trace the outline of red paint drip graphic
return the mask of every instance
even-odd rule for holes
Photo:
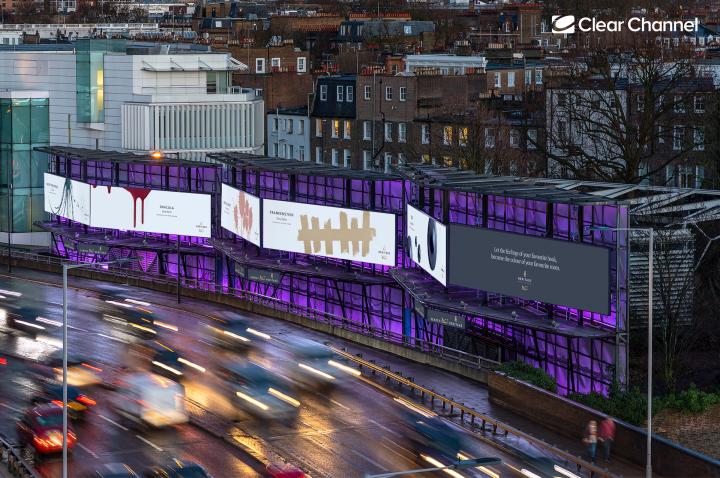
[[[137,227],[136,226],[136,204],[138,199],[142,200],[141,201],[141,223],[145,224],[144,223],[144,201],[150,193],[152,189],[136,188],[125,188],[131,195],[133,199],[133,228]]]
[[[243,192],[240,192],[238,200],[233,209],[234,217],[235,229],[239,231],[242,229],[242,233],[247,236],[251,232],[253,217],[253,211],[250,203]]]

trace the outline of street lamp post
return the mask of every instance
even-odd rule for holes
[[[594,227],[589,230],[609,230],[618,232],[623,231],[635,231],[644,232],[649,235],[648,270],[648,354],[647,377],[647,426],[646,449],[646,478],[652,478],[652,396],[653,354],[653,294],[654,256],[654,228],[624,228],[602,227]]]
[[[62,386],[63,404],[62,420],[63,432],[62,461],[62,478],[68,478],[68,473],[67,469],[68,461],[68,451],[67,447],[68,429],[68,335],[67,299],[68,281],[68,270],[72,269],[102,265],[116,264],[140,260],[137,258],[132,257],[109,261],[91,263],[63,264],[63,324],[62,328],[63,372]]]
[[[154,151],[149,154],[154,159],[161,160],[170,154],[174,154],[177,161],[177,172],[178,176],[177,183],[177,188],[178,192],[181,192],[181,160],[179,152],[172,152]],[[180,258],[180,234],[176,233],[176,249],[177,265],[176,263],[177,271],[177,304],[181,303],[181,289],[180,266],[181,259]]]

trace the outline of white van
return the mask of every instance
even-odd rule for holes
[[[182,385],[162,376],[150,373],[137,373],[126,376],[117,389],[122,398],[116,404],[116,412],[126,420],[142,426],[162,427],[185,423],[190,420],[185,407],[185,390]]]

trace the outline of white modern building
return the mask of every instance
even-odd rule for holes
[[[471,72],[480,73],[484,72],[487,62],[486,57],[481,55],[467,56],[460,56],[452,54],[421,54],[417,55],[407,55],[405,58],[405,71],[412,73],[421,73],[428,70],[436,70],[439,74],[446,75],[463,75]]]
[[[187,159],[204,160],[207,153],[233,151],[261,154],[264,150],[264,102],[253,90],[231,87],[232,72],[246,67],[226,53],[212,53],[192,45],[163,45],[131,43],[121,40],[81,40],[71,45],[44,45],[40,52],[37,45],[0,48],[0,90],[30,90],[47,92],[49,100],[49,145],[136,152],[162,151],[177,154]]]
[[[306,107],[290,109],[279,109],[275,112],[267,113],[267,156],[275,157],[305,161],[311,161],[310,146],[310,120]]]

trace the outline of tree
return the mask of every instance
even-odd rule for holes
[[[689,84],[695,76],[693,63],[688,56],[679,56],[671,59],[653,44],[646,47],[636,47],[624,53],[592,52],[572,64],[562,85],[549,89],[546,104],[548,121],[546,154],[551,164],[550,175],[638,184],[664,170],[667,165],[684,161],[697,149],[702,136],[697,124],[685,124],[681,130],[671,124],[673,118],[693,107],[692,101],[695,91]],[[678,143],[673,141],[679,134],[683,140]]]

